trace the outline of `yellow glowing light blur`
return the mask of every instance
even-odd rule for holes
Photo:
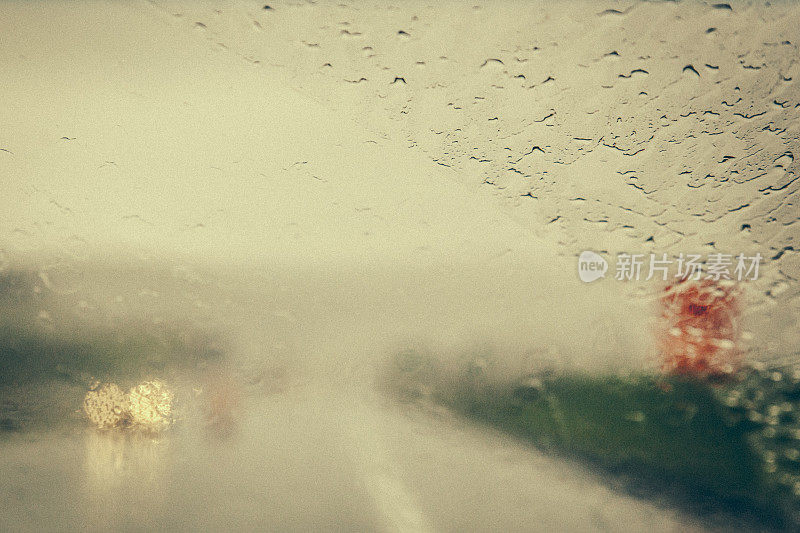
[[[128,397],[116,384],[108,383],[94,390],[88,391],[84,397],[83,406],[84,411],[91,422],[99,428],[110,428],[122,426],[127,417],[128,407]]]
[[[142,383],[132,388],[129,394],[129,411],[132,423],[137,424],[147,429],[156,431],[167,428],[172,422],[171,414],[172,410],[173,393],[159,379]]]
[[[168,428],[172,423],[172,403],[174,395],[159,379],[142,383],[132,388],[126,395],[119,386],[113,383],[106,384],[96,389],[88,391],[84,397],[83,408],[89,420],[97,427],[103,429],[134,426],[150,431],[158,431]]]

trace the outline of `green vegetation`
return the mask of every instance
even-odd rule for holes
[[[714,384],[700,380],[646,375],[630,376],[548,373],[513,382],[491,378],[483,365],[443,369],[431,359],[409,351],[398,358],[392,382],[406,400],[437,402],[474,421],[504,430],[542,449],[588,462],[604,473],[625,481],[629,488],[671,501],[699,514],[732,513],[760,526],[783,528],[793,523],[797,503],[795,492],[800,487],[800,382],[779,371],[746,371],[728,383]]]
[[[91,378],[102,380],[126,378],[137,379],[162,370],[168,366],[190,366],[202,360],[217,357],[218,353],[211,349],[197,346],[192,350],[177,334],[167,331],[151,331],[130,327],[123,331],[85,331],[67,335],[54,333],[43,329],[27,329],[8,324],[0,324],[0,385],[21,384],[52,379],[62,379],[88,382]]]

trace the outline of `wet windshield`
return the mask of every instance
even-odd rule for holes
[[[363,531],[701,531],[722,527],[792,529],[800,516],[800,376],[798,369],[798,114],[797,5],[682,2],[411,2],[0,2],[0,462],[0,530]]]

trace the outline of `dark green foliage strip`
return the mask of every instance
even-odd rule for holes
[[[702,380],[646,375],[624,376],[552,372],[511,383],[506,380],[490,379],[482,368],[441,368],[431,359],[409,351],[399,356],[392,382],[406,400],[434,400],[475,421],[497,427],[549,451],[582,459],[608,473],[649,486],[648,494],[669,494],[700,513],[729,512],[747,517],[751,523],[781,528],[795,521],[798,500],[794,490],[800,489],[800,421],[794,414],[800,412],[800,383],[778,371],[745,371],[727,383],[710,383]]]

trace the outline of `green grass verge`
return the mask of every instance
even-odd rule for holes
[[[404,398],[433,400],[472,420],[506,431],[543,449],[586,461],[640,493],[667,499],[700,514],[733,514],[746,519],[750,527],[784,528],[797,525],[794,517],[798,502],[794,492],[800,481],[800,421],[795,413],[800,412],[800,383],[774,378],[774,373],[749,371],[727,384],[712,384],[697,380],[646,375],[630,376],[549,373],[514,382],[489,378],[483,367],[449,368],[445,371],[431,359],[409,351],[397,359],[392,382]]]

